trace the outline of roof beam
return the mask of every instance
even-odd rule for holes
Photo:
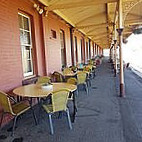
[[[128,15],[135,17],[142,18],[142,15],[138,14],[130,13]]]
[[[109,26],[109,23],[111,23],[109,12],[109,8],[108,10],[109,6],[110,5],[106,4],[106,21]],[[107,31],[108,37],[110,36],[109,35],[110,31],[109,27],[107,27]],[[109,44],[109,39],[110,38],[107,38],[108,42]]]
[[[49,4],[47,0],[37,0],[40,2],[44,5],[47,6],[49,6]]]
[[[47,4],[47,7],[48,5],[50,10],[65,9],[71,8],[82,7],[90,6],[95,5],[104,4],[108,3],[117,2],[117,0],[91,0],[85,1],[81,0],[83,1],[71,2],[67,3],[55,4],[51,5],[53,4],[49,5],[51,4],[44,1],[46,0],[38,0],[41,2],[43,1],[44,3],[42,4]]]
[[[98,28],[105,27],[107,26],[107,23],[102,23],[100,24],[92,24],[88,25],[76,26],[76,28],[82,29],[86,28],[90,27],[88,28],[93,27],[97,28],[100,27]]]
[[[123,27],[127,28],[131,26],[135,26],[142,25],[142,21],[140,22],[134,22],[129,24],[125,24],[125,26]]]
[[[84,21],[92,19],[97,18],[103,17],[105,14],[103,11],[102,13],[96,14],[94,14],[88,17],[81,19],[82,20],[77,23],[76,24],[77,27],[78,25],[84,23]]]
[[[96,31],[95,34],[101,34],[97,31],[99,30],[100,31],[100,29],[94,28],[85,33],[87,34],[87,35],[92,33],[92,32]],[[103,28],[101,31],[105,31],[103,33],[107,32],[106,31],[106,28]]]
[[[97,37],[95,38],[100,38],[108,35],[107,34],[106,32],[105,34],[101,35],[89,35],[87,36]]]
[[[135,19],[133,19],[127,20],[129,19],[125,20],[126,25],[127,24],[129,24],[142,22],[142,20],[139,18]]]
[[[102,38],[107,39],[108,39],[108,37],[106,33],[105,35],[97,36],[94,35],[92,38],[94,40],[101,40]]]

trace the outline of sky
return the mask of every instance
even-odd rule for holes
[[[131,66],[135,69],[141,72],[142,72],[142,34],[134,35],[136,34],[131,34],[127,39],[128,42],[125,45],[123,42],[123,58],[126,64],[127,63],[129,62],[130,63],[130,67]]]

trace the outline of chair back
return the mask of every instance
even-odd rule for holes
[[[93,65],[92,67],[92,65],[88,65],[84,67],[83,70],[84,71],[86,71],[91,72],[92,70]]]
[[[53,112],[64,111],[65,109],[65,112],[67,108],[67,104],[69,93],[70,91],[66,89],[62,89],[58,91],[52,93],[52,102]]]
[[[89,64],[92,65],[94,64],[94,61],[93,60],[89,60]]]
[[[40,76],[42,77],[38,77],[38,79],[36,83],[37,84],[52,83],[51,82],[51,81],[50,77],[44,76]]]
[[[94,65],[87,65],[89,66],[86,66],[92,70],[93,66]]]
[[[72,66],[71,69],[74,73],[75,72],[77,71],[77,66]]]
[[[72,72],[71,68],[64,68],[63,73],[63,74],[67,74]]]
[[[14,114],[12,110],[10,99],[7,97],[7,94],[1,91],[0,92],[0,103],[4,111],[4,112]]]
[[[63,82],[63,77],[61,73],[55,71],[52,75],[52,80],[55,82]]]
[[[86,82],[86,80],[87,74],[84,72],[80,72],[78,73],[77,74],[77,82],[78,84],[82,84]]]
[[[75,85],[77,84],[77,79],[75,78],[69,78],[67,81],[67,83]]]

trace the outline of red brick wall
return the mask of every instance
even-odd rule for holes
[[[32,0],[1,0],[0,3],[0,90],[6,92],[13,89],[18,86],[22,86],[22,80],[24,79],[23,75],[21,55],[20,39],[19,34],[18,16],[18,12],[21,11],[25,13],[30,15],[32,20],[33,34],[33,48],[34,48],[36,52],[35,53],[36,58],[35,59],[36,71],[37,75],[44,75],[49,74],[55,71],[61,70],[61,57],[60,34],[60,29],[64,30],[65,36],[66,54],[66,58],[67,66],[68,66],[72,65],[71,58],[71,54],[70,31],[70,27],[60,18],[52,13],[49,13],[47,17],[39,15],[37,11],[34,9],[33,5]],[[81,40],[84,36],[78,31],[73,34],[77,37],[78,53],[78,61],[80,64],[81,60],[81,47],[80,38]],[[51,29],[56,31],[57,36],[56,40],[51,37]],[[86,41],[88,40],[83,40]]]
[[[76,37],[77,37],[77,47],[78,53],[77,51],[78,55],[78,63],[79,63],[83,62],[81,60],[81,39],[83,39],[84,35],[83,37],[83,33],[82,35],[79,31],[74,31],[73,36]],[[74,52],[75,50],[75,43],[74,45]],[[75,53],[73,54],[75,55]],[[76,58],[75,61],[76,62]],[[74,40],[74,42],[75,42],[75,41]],[[75,56],[75,57],[76,57],[77,56]],[[75,64],[76,64],[77,63],[75,63]]]
[[[55,71],[60,71],[61,69],[61,54],[60,37],[60,29],[62,29],[63,30],[65,34],[65,38],[66,54],[66,58],[67,66],[70,66],[71,64],[71,51],[70,34],[70,29],[60,18],[55,15],[52,14],[54,13],[50,13],[49,12],[48,17],[44,17],[43,22],[44,20],[44,37],[45,49],[46,61],[47,65],[46,68],[48,72],[47,73],[49,74],[54,72]],[[52,30],[56,31],[56,39],[52,38],[51,31]]]
[[[23,74],[21,60],[21,51],[19,35],[18,16],[18,10],[20,10],[24,11],[29,14],[33,17],[35,33],[35,43],[34,48],[36,48],[36,55],[38,59],[37,64],[37,70],[39,75],[41,75],[45,74],[45,71],[43,67],[44,65],[43,55],[42,49],[43,45],[42,40],[42,32],[40,27],[41,25],[40,15],[37,13],[33,7],[33,3],[30,2],[30,0],[1,0],[0,3],[0,90],[7,91],[12,89],[17,86],[21,85],[23,77]]]

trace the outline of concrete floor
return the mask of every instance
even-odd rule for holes
[[[49,132],[49,125],[47,115],[43,110],[41,113],[41,119],[39,125],[35,125],[33,120],[31,111],[29,111],[20,118],[18,122],[18,126],[15,132],[15,136],[11,137],[9,132],[6,130],[11,126],[7,126],[1,130],[0,135],[5,135],[6,137],[4,140],[0,139],[0,142],[16,142],[20,141],[27,142],[142,142],[142,92],[142,84],[141,79],[132,73],[131,70],[125,70],[126,98],[118,98],[119,91],[118,86],[118,77],[114,78],[110,64],[108,60],[104,60],[102,64],[97,68],[96,75],[95,79],[92,80],[92,85],[89,89],[89,96],[86,95],[85,91],[79,91],[79,95],[77,98],[77,102],[78,110],[76,118],[75,123],[73,123],[73,130],[69,130],[66,119],[65,115],[60,119],[54,118],[54,127],[55,133],[52,137]],[[37,105],[34,109],[38,109]],[[72,108],[71,104],[68,105]]]

